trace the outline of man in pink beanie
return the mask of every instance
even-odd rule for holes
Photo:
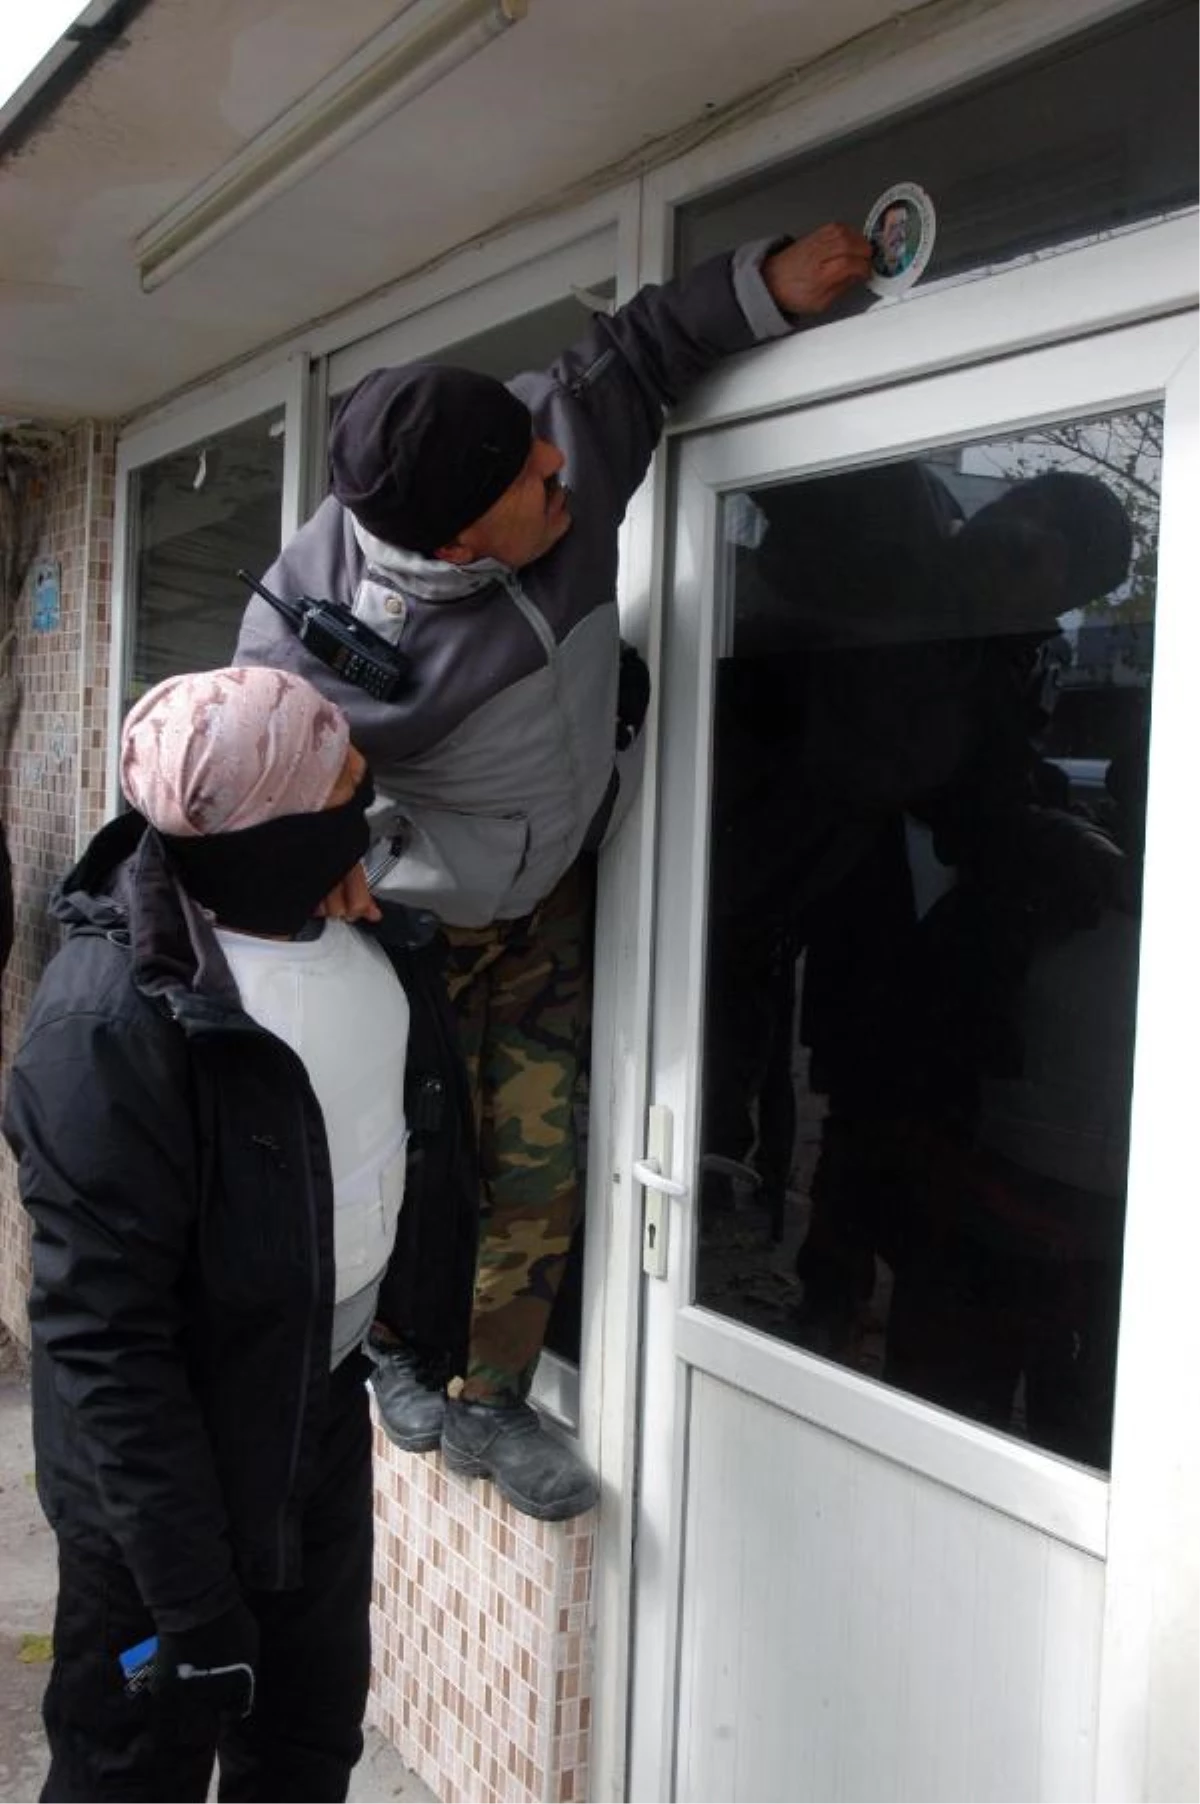
[[[20,1162],[20,1192],[33,1221],[31,1321],[38,1495],[58,1537],[60,1573],[52,1671],[43,1709],[52,1758],[44,1799],[204,1799],[218,1758],[222,1798],[341,1800],[359,1753],[368,1680],[372,1526],[370,1434],[362,1341],[371,1321],[403,1194],[407,1135],[395,1107],[404,1089],[409,1006],[387,955],[363,929],[317,915],[324,895],[356,869],[368,842],[369,777],[340,710],[299,676],[262,667],[169,678],[135,705],[124,726],[119,770],[130,810],[104,827],[57,891],[52,909],[68,935],[41,982],[11,1076],[3,1128]]]

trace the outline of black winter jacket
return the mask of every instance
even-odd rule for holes
[[[160,1630],[182,1630],[213,1618],[234,1603],[241,1585],[278,1590],[299,1583],[299,1528],[327,1392],[333,1289],[332,1184],[323,1118],[300,1059],[247,1016],[208,921],[176,883],[157,835],[132,814],[104,827],[57,893],[54,910],[70,935],[43,977],[10,1078],[3,1128],[19,1159],[21,1195],[33,1219],[32,1333],[38,1495],[58,1531],[115,1542]]]

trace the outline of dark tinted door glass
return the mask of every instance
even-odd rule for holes
[[[1153,640],[1161,413],[1148,409],[724,498],[732,629],[716,680],[697,1302],[934,1402],[1099,1468],[1108,1464],[1122,1250]]]

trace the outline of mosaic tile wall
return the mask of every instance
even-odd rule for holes
[[[376,1653],[371,1718],[439,1800],[489,1804],[529,1804],[588,1798],[591,1618],[594,1516],[559,1524],[538,1522],[514,1511],[488,1482],[464,1482],[446,1471],[440,1456],[402,1454],[376,1429],[376,1565],[372,1621]]]
[[[60,457],[47,473],[52,499],[37,562],[54,561],[62,567],[59,623],[44,632],[35,627],[31,577],[17,607],[15,645],[5,670],[14,673],[20,689],[19,712],[0,772],[0,807],[14,869],[17,939],[3,982],[3,1044],[14,1046],[37,981],[57,938],[45,908],[52,883],[68,868],[80,841],[102,821],[104,804],[113,515],[115,502],[115,435],[111,427],[83,424],[66,433]],[[26,1340],[25,1297],[29,1277],[27,1224],[17,1202],[14,1163],[6,1146],[0,1146],[0,1318],[22,1341]]]

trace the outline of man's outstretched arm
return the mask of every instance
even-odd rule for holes
[[[796,241],[764,241],[706,261],[684,278],[644,288],[610,318],[596,317],[587,335],[560,356],[549,373],[572,400],[586,409],[594,424],[597,452],[623,503],[640,483],[669,409],[692,386],[725,358],[817,319],[869,276],[871,252],[867,239],[846,225],[828,224]],[[526,379],[519,377],[513,386],[524,395]]]

